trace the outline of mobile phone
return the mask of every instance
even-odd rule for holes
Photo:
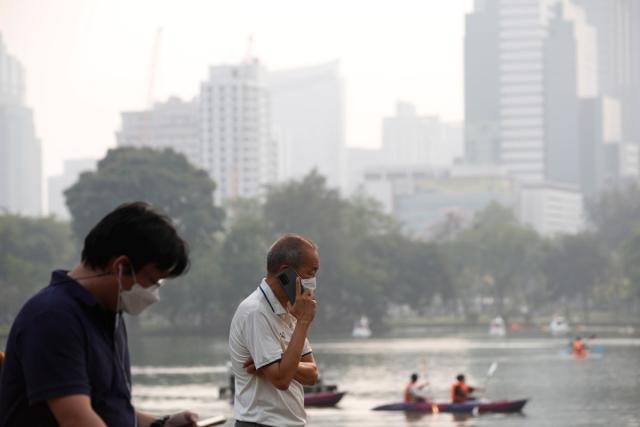
[[[283,271],[277,275],[277,277],[287,297],[291,304],[295,304],[296,295],[296,291],[295,287],[297,282],[297,273],[293,267],[289,266]]]
[[[221,415],[220,415],[212,417],[201,420],[200,420],[195,424],[199,427],[208,427],[223,424],[226,422],[226,418]]]

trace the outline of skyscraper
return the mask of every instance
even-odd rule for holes
[[[32,110],[24,105],[25,81],[23,67],[14,56],[10,56],[0,36],[0,210],[4,210],[25,215],[42,215],[42,178],[41,143],[35,134]]]
[[[500,163],[500,137],[499,114],[500,88],[499,84],[498,15],[498,2],[494,0],[485,2],[476,1],[474,12],[466,16],[464,45],[465,93],[464,152],[466,162],[475,165],[495,165]]]
[[[277,71],[268,73],[268,81],[273,109],[273,121],[280,147],[280,179],[300,179],[314,169],[327,178],[327,183],[330,187],[344,189],[346,184],[345,167],[344,93],[343,83],[340,73],[338,60],[315,66]]]
[[[557,180],[573,184],[578,182],[577,166],[570,165],[571,173],[558,167],[561,162],[576,162],[578,103],[576,98],[596,95],[595,34],[581,10],[566,0],[477,0],[475,11],[467,17],[465,44],[465,144],[467,161],[471,163],[499,163],[521,181]]]
[[[212,66],[209,73],[209,79],[201,84],[200,97],[201,142],[202,165],[217,184],[217,189],[214,196],[216,204],[228,199],[240,197],[253,197],[261,195],[267,184],[275,182],[277,178],[277,145],[273,136],[270,103],[270,95],[264,69],[256,58],[240,64]]]
[[[574,0],[574,2],[584,8],[589,23],[593,25],[597,32],[598,72],[598,81],[600,93],[605,96],[618,98],[621,104],[622,124],[622,137],[624,141],[640,144],[640,81],[640,3],[636,0]]]

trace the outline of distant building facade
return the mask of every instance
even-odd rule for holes
[[[521,222],[531,226],[542,235],[553,236],[560,234],[574,234],[583,230],[585,226],[583,202],[583,196],[577,188],[564,184],[542,183],[525,183],[518,190],[518,216]]]
[[[402,225],[405,232],[415,237],[427,239],[432,238],[438,227],[451,217],[455,217],[462,223],[468,223],[473,217],[475,213],[483,209],[493,202],[512,208],[516,207],[517,197],[515,181],[504,171],[494,167],[482,167],[458,166],[439,168],[419,167],[381,167],[368,169],[364,175],[363,191],[381,203],[387,213],[392,214]]]
[[[156,103],[151,110],[125,112],[121,113],[122,124],[121,128],[116,134],[117,147],[147,147],[161,150],[166,148],[170,148],[179,153],[185,155],[190,162],[198,167],[202,166],[202,158],[200,140],[200,132],[199,103],[197,99],[187,102],[172,96],[166,103]]]
[[[326,177],[328,186],[334,188],[338,188],[344,192],[346,185],[345,169],[346,165],[344,86],[340,73],[340,65],[338,60],[315,66],[268,72],[267,77],[271,98],[273,123],[279,145],[279,172],[278,176],[279,180],[300,179],[314,169],[320,174]]]
[[[10,56],[0,36],[0,210],[31,216],[38,216],[42,214],[42,162],[41,143],[36,135],[32,110],[24,105],[25,82],[23,67],[14,56]]]

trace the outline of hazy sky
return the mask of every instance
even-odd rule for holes
[[[270,70],[309,65],[340,58],[346,91],[347,144],[351,146],[375,146],[381,142],[381,117],[392,115],[398,99],[415,103],[420,114],[438,115],[445,120],[461,120],[463,116],[463,54],[464,14],[472,10],[472,0],[325,0],[319,1],[280,0],[0,0],[0,32],[8,50],[22,62],[27,71],[27,103],[34,109],[36,130],[43,143],[45,176],[61,173],[64,158],[102,157],[108,148],[115,146],[115,132],[120,126],[120,111],[146,108],[150,86],[154,100],[163,101],[172,94],[188,99],[196,95],[210,65],[239,62],[246,57],[251,34],[254,40],[252,50]],[[153,46],[158,28],[162,27],[153,86],[150,81]]]

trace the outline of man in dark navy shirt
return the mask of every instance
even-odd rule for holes
[[[187,411],[159,418],[135,410],[131,402],[131,377],[126,328],[122,316],[122,311],[135,315],[159,299],[158,292],[162,278],[180,276],[188,266],[187,245],[178,235],[170,220],[144,203],[137,202],[120,206],[101,220],[90,232],[85,239],[81,263],[69,272],[60,270],[53,272],[50,284],[35,295],[24,305],[13,324],[7,341],[6,354],[0,376],[0,427],[44,426],[121,427],[166,427],[195,426],[196,415]]]

